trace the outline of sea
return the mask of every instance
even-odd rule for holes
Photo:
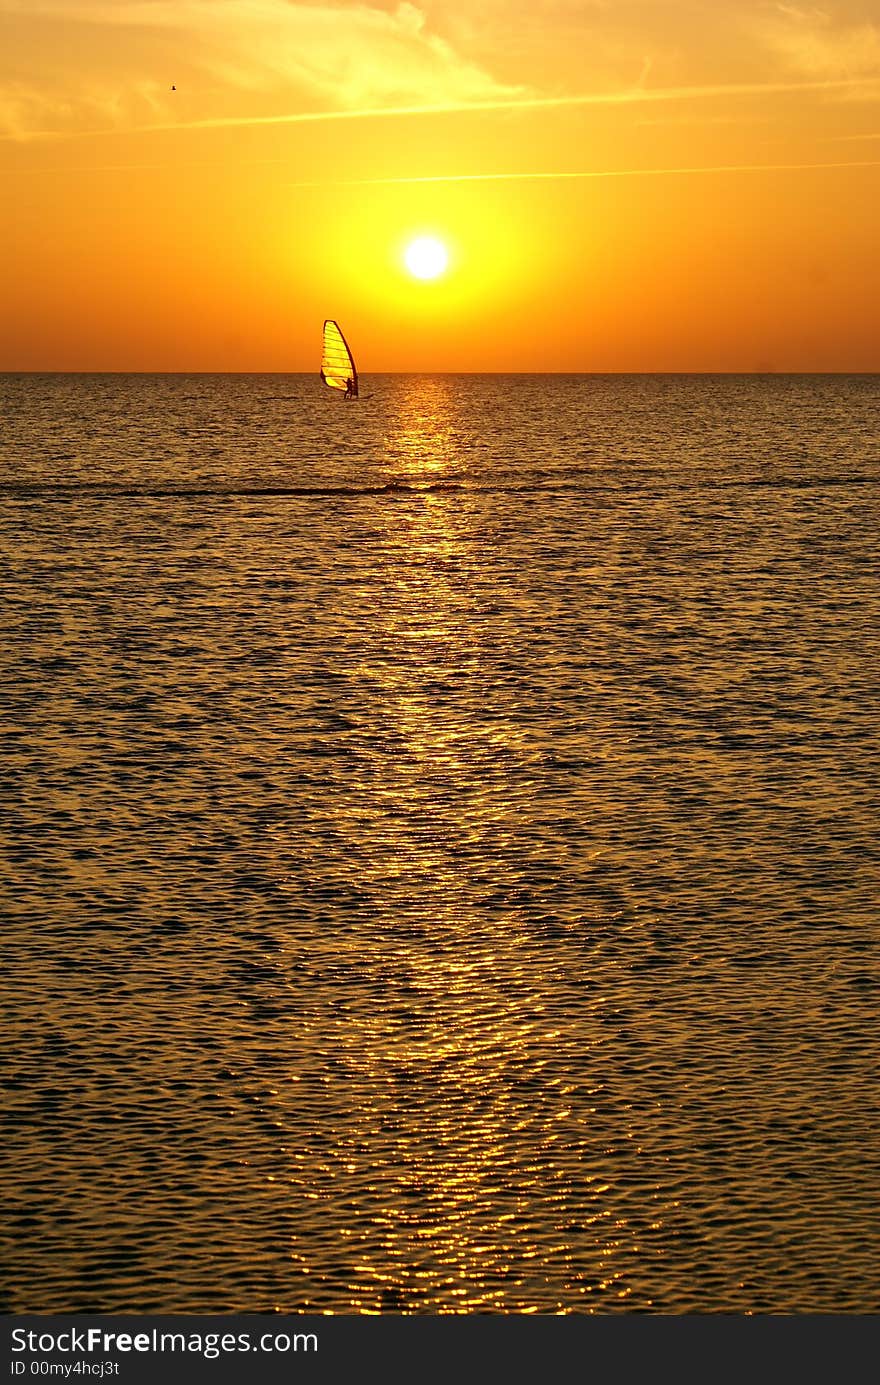
[[[0,1060],[11,1102],[4,1160],[7,1313],[863,1314],[880,1308],[880,972],[878,968],[880,376],[385,375],[362,378],[360,399],[347,403],[313,375],[20,375],[0,377],[4,960],[12,1007]]]

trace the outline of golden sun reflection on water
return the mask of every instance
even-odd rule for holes
[[[395,410],[390,416],[383,441],[384,458],[389,466],[411,482],[421,475],[433,478],[440,472],[447,477],[459,453],[462,425],[457,419],[454,377],[437,376],[409,377],[405,390],[397,397]]]
[[[633,1244],[626,1220],[605,1203],[602,1171],[571,1161],[584,1136],[570,1098],[584,1094],[567,1074],[575,1054],[582,1065],[589,1033],[572,1019],[564,992],[555,994],[529,922],[525,888],[505,878],[504,862],[515,866],[523,808],[539,788],[541,753],[530,742],[527,725],[495,707],[485,593],[502,579],[474,509],[431,492],[408,504],[389,503],[377,549],[384,589],[372,655],[358,671],[372,680],[382,732],[358,767],[359,822],[373,836],[357,881],[375,909],[374,925],[354,964],[369,971],[382,1002],[358,1019],[356,1044],[345,1043],[347,1079],[357,1116],[351,1138],[338,1150],[338,1164],[368,1178],[344,1237],[353,1249],[347,1288],[358,1311],[536,1311],[550,1284],[554,1312],[575,1298],[626,1296],[618,1251]],[[447,415],[442,380],[414,384],[386,438],[387,455],[417,476],[448,470],[454,425]],[[580,1262],[563,1227],[573,1199],[578,1204],[577,1239],[587,1235],[594,1249],[589,1266]],[[377,664],[376,648],[390,652]]]

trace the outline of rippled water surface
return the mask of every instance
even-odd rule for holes
[[[6,1163],[8,1302],[11,1311],[877,1312],[880,1257],[877,911],[880,377],[377,377],[348,405],[309,376],[22,376],[0,378],[4,734],[5,952],[16,1015],[1,1060],[13,1097]]]

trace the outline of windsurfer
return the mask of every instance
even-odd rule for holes
[[[354,383],[353,378],[349,376],[346,380],[346,384],[344,398],[349,399],[353,398]]]

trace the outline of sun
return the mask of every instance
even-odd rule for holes
[[[425,280],[434,279],[444,272],[448,263],[448,253],[444,245],[434,237],[424,236],[414,240],[408,245],[404,255],[404,261],[407,268],[414,277]]]

